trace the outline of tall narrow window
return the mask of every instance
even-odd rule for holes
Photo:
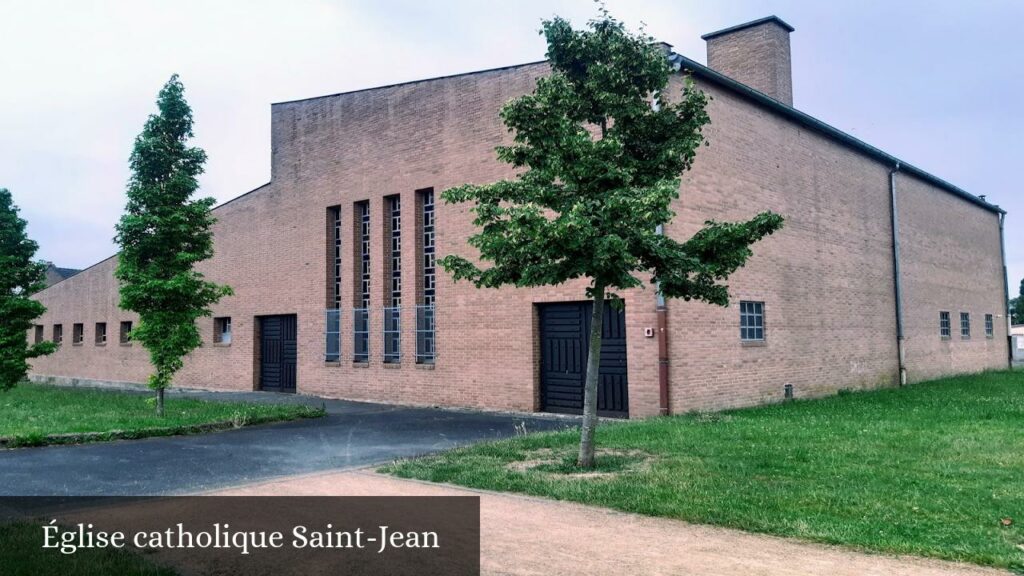
[[[84,340],[84,324],[80,323],[73,323],[73,338],[72,343],[77,346],[82,344]]]
[[[107,341],[107,324],[104,322],[99,322],[95,324],[95,345],[106,345]]]
[[[129,344],[131,340],[132,321],[120,321],[120,329],[119,338],[120,344],[125,345]]]
[[[943,339],[949,339],[951,336],[951,324],[950,313],[947,311],[940,311],[940,337]]]
[[[961,339],[969,339],[971,334],[970,319],[970,314],[967,312],[961,312],[960,315]]]
[[[433,189],[426,189],[418,192],[422,233],[418,243],[420,251],[419,262],[420,289],[417,295],[419,302],[417,306],[417,336],[416,359],[417,363],[430,364],[434,363],[436,354],[435,344],[436,262],[435,231],[435,206]]]
[[[34,330],[34,343],[39,344],[43,342],[44,338],[44,326],[40,325],[35,325]]]
[[[356,305],[353,314],[353,325],[354,343],[353,358],[355,362],[369,362],[369,315],[370,293],[370,209],[368,201],[356,203],[355,207],[358,235],[358,262],[355,268],[357,275],[357,290],[355,299]]]
[[[342,281],[341,265],[342,261],[341,206],[335,206],[327,209],[327,305],[325,315],[325,362],[340,362],[341,327]]]
[[[755,301],[740,301],[740,329],[741,341],[748,342],[757,342],[764,341],[765,337],[764,332],[764,303]]]
[[[62,324],[54,324],[52,330],[53,342],[58,345],[62,344],[63,336]]]
[[[987,338],[994,338],[994,318],[992,314],[986,314],[984,318],[985,320],[985,332]]]
[[[383,334],[384,338],[384,363],[400,363],[401,351],[401,304],[402,294],[401,271],[401,207],[400,196],[392,196],[385,199],[387,212],[385,232],[388,238],[386,261],[388,267],[387,274],[388,278],[387,293],[385,301]]]

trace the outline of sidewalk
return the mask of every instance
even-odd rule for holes
[[[653,518],[570,503],[398,479],[363,470],[306,475],[219,491],[217,495],[330,495],[371,496],[478,495],[481,499],[482,574],[492,575],[585,575],[589,576],[654,575],[745,576],[884,576],[997,575],[1005,572],[968,565],[919,558],[872,555],[839,548],[658,518]]]

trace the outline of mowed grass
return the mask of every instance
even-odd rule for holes
[[[125,549],[79,549],[73,554],[62,554],[57,550],[42,548],[42,530],[40,525],[27,523],[0,524],[0,573],[9,576],[178,576],[176,571],[153,563],[139,553]]]
[[[597,437],[598,447],[618,451],[606,457],[608,474],[579,477],[564,473],[579,441],[576,432],[538,434],[450,451],[439,455],[394,463],[382,470],[398,476],[494,490],[516,492],[607,507],[625,511],[823,542],[880,552],[912,554],[1022,570],[1024,566],[1024,370],[957,377],[895,389],[843,394],[829,398],[711,414],[695,414],[600,426]],[[648,453],[646,463],[623,466],[623,455]],[[532,467],[515,462],[542,460],[546,454],[557,463]]]
[[[301,405],[219,402],[180,398],[170,394],[166,397],[164,417],[157,417],[152,403],[148,400],[152,395],[102,390],[69,388],[23,383],[8,392],[0,392],[0,437],[8,439],[7,446],[29,446],[63,442],[92,441],[114,438],[135,438],[198,432],[203,425],[222,423],[239,426],[269,422],[322,416],[324,410]],[[100,437],[66,438],[53,438],[52,435],[70,435],[100,433]]]

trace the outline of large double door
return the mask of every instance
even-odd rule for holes
[[[280,315],[259,317],[260,335],[260,389],[266,391],[296,393],[297,335],[297,323],[295,315]]]
[[[592,302],[540,304],[541,374],[541,402],[543,411],[576,414],[582,413],[592,307]],[[598,415],[628,418],[628,391],[625,316],[624,310],[615,310],[606,301],[603,317],[601,357],[598,388]]]

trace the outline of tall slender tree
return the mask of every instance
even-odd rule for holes
[[[621,305],[617,291],[641,286],[646,273],[663,296],[727,305],[730,298],[724,280],[751,256],[751,244],[782,227],[782,217],[767,211],[744,223],[710,223],[684,243],[656,231],[675,216],[670,205],[678,196],[681,174],[690,168],[703,139],[701,131],[709,119],[705,109],[708,98],[689,81],[678,99],[666,91],[672,71],[663,51],[647,35],[631,33],[602,7],[598,16],[584,30],[574,30],[568,21],[557,17],[543,23],[551,74],[538,80],[534,92],[506,103],[500,115],[514,137],[513,145],[497,148],[498,158],[520,170],[516,179],[484,185],[469,184],[444,191],[443,198],[450,203],[472,202],[478,232],[468,241],[491,266],[484,270],[462,256],[448,254],[440,261],[456,280],[467,279],[479,287],[556,285],[579,277],[590,281],[585,293],[593,302],[578,465],[587,468],[594,466],[594,442],[604,300]]]
[[[33,326],[33,321],[45,312],[45,307],[38,301],[31,299],[31,295],[45,287],[45,264],[33,260],[39,245],[26,235],[26,221],[20,218],[10,192],[4,188],[0,188],[0,391],[9,390],[26,377],[29,367],[27,360],[51,353],[56,349],[55,343],[47,341],[29,345],[28,332]]]
[[[211,315],[210,306],[231,293],[231,288],[207,281],[194,265],[213,256],[212,226],[215,221],[211,213],[214,198],[193,199],[206,158],[203,149],[187,145],[193,134],[192,110],[184,99],[184,87],[175,74],[161,90],[157,99],[158,113],[149,117],[142,132],[136,139],[130,159],[131,177],[128,185],[126,210],[117,227],[116,241],[121,249],[116,275],[120,282],[120,304],[123,309],[137,312],[141,320],[130,336],[148,350],[154,369],[148,383],[156,392],[156,411],[161,416],[164,410],[164,390],[172,385],[173,376],[182,368],[184,356],[202,344],[196,321],[201,317]]]

